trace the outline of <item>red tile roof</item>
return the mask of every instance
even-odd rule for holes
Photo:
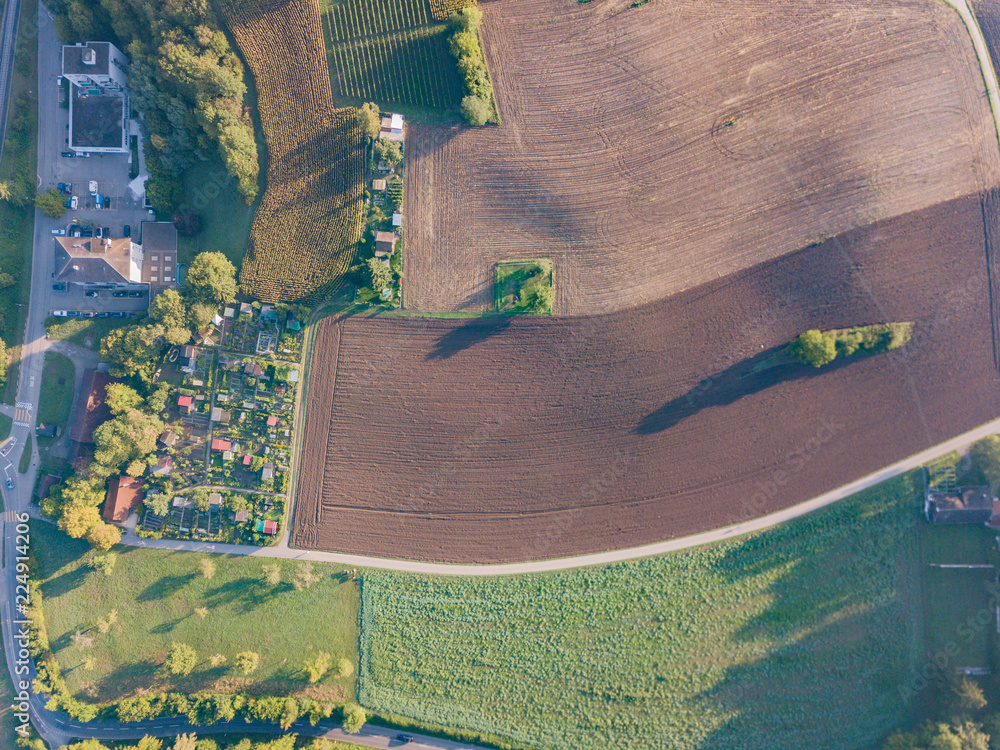
[[[277,425],[279,421],[278,417],[274,415],[270,415],[267,420],[267,426],[271,427]]]
[[[227,451],[231,449],[232,445],[231,441],[226,440],[219,438],[213,438],[211,445],[211,451]]]
[[[116,477],[111,481],[104,506],[103,516],[106,521],[114,523],[120,523],[126,520],[134,507],[138,505],[142,498],[142,483],[140,479],[125,475]]]
[[[246,466],[251,465],[252,461],[252,457],[251,454],[246,454],[243,459],[243,465]]]
[[[263,527],[263,533],[271,535],[276,534],[278,530],[278,522],[274,520],[265,520]]]
[[[193,398],[192,396],[180,396],[178,399],[178,406],[189,406],[192,404]]]

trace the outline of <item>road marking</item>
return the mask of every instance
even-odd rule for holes
[[[3,522],[8,523],[12,523],[16,522],[16,511],[8,510],[3,513]]]
[[[30,427],[30,422],[29,421],[31,416],[32,404],[23,402],[16,402],[14,424],[21,427]]]

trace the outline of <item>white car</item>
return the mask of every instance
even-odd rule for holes
[[[53,310],[51,314],[56,317],[67,317],[68,313],[67,311],[63,310]]]
[[[59,236],[66,236],[66,230],[57,228],[58,229],[52,229],[51,231],[52,235]]]
[[[70,209],[74,210],[78,209],[79,201],[77,196],[73,196],[71,199],[71,204]]]
[[[89,191],[91,195],[96,195],[98,191],[98,185],[97,181],[91,180],[89,182]]]

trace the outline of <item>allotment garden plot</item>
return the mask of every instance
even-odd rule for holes
[[[269,305],[233,304],[222,311],[215,326],[202,337],[200,345],[176,347],[169,353],[159,379],[176,387],[166,410],[166,429],[160,437],[156,466],[152,465],[139,530],[142,535],[262,544],[276,543],[284,524],[295,410],[300,372],[298,363],[303,337],[301,322]]]
[[[548,257],[555,263],[556,314],[586,315],[645,304],[856,228],[972,193],[1000,181],[996,132],[969,34],[953,8],[937,0],[866,0],[833,4],[800,0],[741,3],[737,13],[726,0],[683,0],[644,3],[562,0],[498,0],[483,4],[482,38],[504,126],[476,128],[413,123],[407,142],[407,252],[404,263],[407,306],[419,310],[486,310],[493,306],[492,274],[496,261]]]
[[[754,269],[633,310],[594,317],[506,316],[455,320],[352,316],[326,319],[319,326],[312,366],[293,540],[298,546],[364,554],[452,561],[502,562],[563,556],[645,544],[732,524],[807,500],[1000,415],[1000,381],[993,357],[990,308],[980,198],[973,196],[843,235]],[[914,322],[912,342],[892,353],[838,361],[821,370],[808,366],[756,367],[805,329],[827,330],[885,320]]]

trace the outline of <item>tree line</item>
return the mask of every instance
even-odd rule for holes
[[[150,0],[52,0],[48,6],[55,12],[58,31],[63,41],[109,40],[129,56],[128,85],[132,103],[143,115],[146,163],[150,176],[146,193],[158,212],[171,213],[184,202],[183,173],[191,164],[215,154],[238,183],[239,192],[249,205],[258,194],[259,161],[252,120],[246,98],[245,66],[230,45],[210,0],[188,0],[184,2],[154,2]]]

